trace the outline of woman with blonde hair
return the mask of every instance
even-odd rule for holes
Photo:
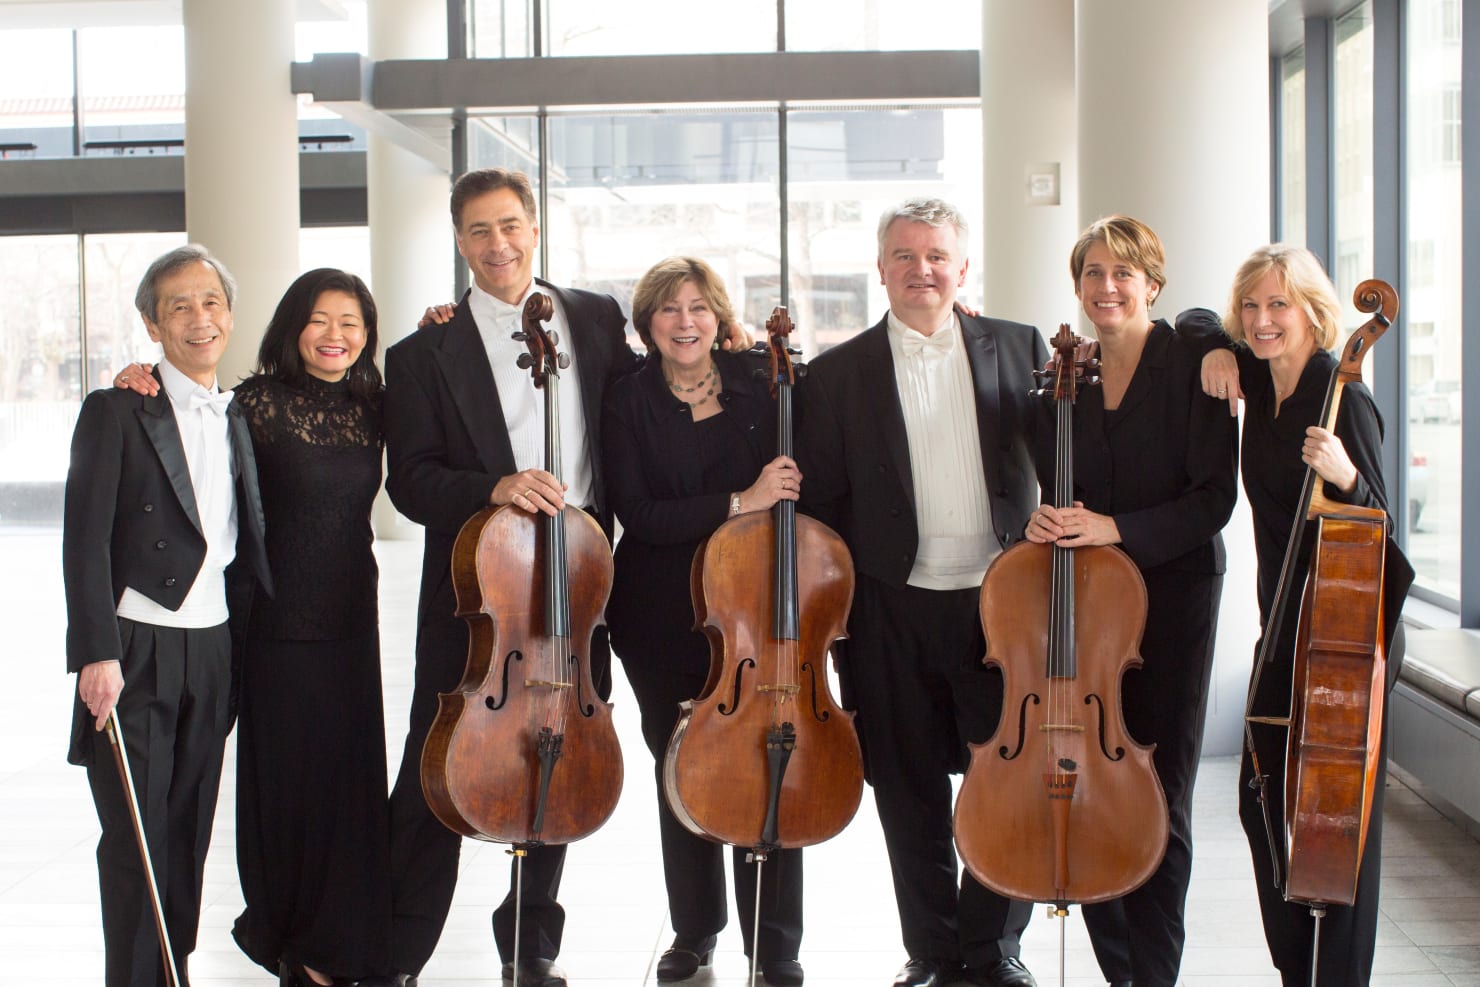
[[[1267,624],[1308,467],[1317,471],[1327,496],[1338,502],[1388,509],[1381,465],[1382,421],[1369,390],[1358,382],[1345,386],[1334,430],[1319,425],[1336,359],[1330,351],[1339,340],[1341,307],[1332,284],[1314,255],[1303,247],[1279,243],[1258,247],[1241,265],[1233,282],[1225,324],[1235,346],[1207,355],[1202,376],[1206,393],[1228,400],[1231,413],[1243,398],[1242,476],[1252,515],[1257,563],[1257,591],[1262,624]],[[1283,816],[1285,732],[1256,724],[1254,738],[1267,779],[1262,786],[1250,787],[1254,774],[1250,752],[1244,751],[1239,784],[1239,815],[1250,848],[1267,945],[1286,985],[1309,985],[1315,925],[1308,906],[1286,901],[1274,879],[1272,847],[1264,824],[1267,810],[1278,834]],[[1353,906],[1328,906],[1319,934],[1318,983],[1332,987],[1369,983],[1376,934],[1385,758],[1381,758],[1368,834]],[[1281,718],[1290,711],[1296,619],[1285,619],[1270,662],[1261,673],[1250,713]],[[1401,601],[1413,574],[1392,546],[1386,599]],[[1309,540],[1301,547],[1292,585],[1304,586],[1311,548]],[[1388,619],[1395,625],[1399,606],[1389,603]]]

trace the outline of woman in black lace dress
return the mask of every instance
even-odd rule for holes
[[[275,597],[253,599],[242,653],[237,744],[237,856],[245,908],[232,932],[244,953],[291,984],[327,984],[386,973],[389,966],[389,856],[386,763],[378,636],[377,567],[372,553],[371,506],[382,479],[381,376],[373,360],[377,342],[375,302],[358,276],[320,268],[298,277],[276,308],[259,350],[258,371],[233,390],[249,422],[258,468]],[[146,386],[154,379],[129,367],[119,378]]]

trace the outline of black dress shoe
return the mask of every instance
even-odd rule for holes
[[[911,958],[898,972],[893,982],[893,987],[944,987],[958,977],[962,969],[961,964],[956,962],[922,958]]]
[[[974,982],[984,987],[1037,987],[1036,981],[1017,956],[1001,958],[993,963],[974,969],[972,973]]]
[[[1122,980],[1117,980],[1110,983],[1109,987],[1133,987],[1133,981],[1130,979],[1124,979]]]
[[[517,981],[518,987],[568,987],[565,973],[550,959],[539,957],[520,960]],[[506,981],[515,981],[514,963],[506,961],[502,968],[502,978]]]
[[[804,972],[800,963],[793,959],[775,959],[761,962],[761,970],[766,983],[772,987],[800,987],[804,981]]]
[[[685,980],[695,975],[699,969],[710,965],[717,940],[716,936],[710,935],[696,942],[675,938],[672,946],[660,957],[656,969],[656,977],[659,982],[669,982]]]
[[[418,980],[416,976],[399,973],[394,973],[387,975],[379,975],[363,978],[355,982],[357,987],[418,987]]]

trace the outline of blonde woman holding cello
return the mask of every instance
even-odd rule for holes
[[[1236,346],[1211,353],[1204,359],[1203,384],[1207,394],[1227,400],[1232,415],[1243,398],[1242,475],[1252,514],[1258,571],[1257,589],[1262,621],[1267,625],[1308,467],[1316,470],[1327,497],[1340,503],[1388,509],[1381,467],[1382,420],[1368,389],[1358,382],[1345,385],[1334,431],[1319,425],[1336,360],[1329,350],[1338,342],[1341,307],[1332,284],[1313,254],[1301,246],[1273,244],[1257,248],[1236,272],[1225,325]],[[1254,734],[1270,805],[1262,808],[1251,782],[1254,772],[1249,751],[1244,752],[1239,787],[1240,817],[1250,847],[1265,934],[1272,959],[1287,986],[1310,984],[1315,928],[1309,905],[1286,901],[1272,871],[1271,849],[1265,826],[1265,807],[1277,827],[1284,816],[1284,732],[1268,730]],[[1367,985],[1372,968],[1377,918],[1385,758],[1380,758],[1368,833],[1352,906],[1328,906],[1319,931],[1318,983],[1324,987]],[[1271,662],[1262,670],[1250,714],[1282,717],[1290,711],[1296,619],[1286,618]],[[1303,587],[1309,565],[1309,542],[1298,557],[1291,585]],[[1390,580],[1388,599],[1401,599],[1412,576],[1409,569],[1406,578]],[[1396,606],[1389,608],[1389,619],[1396,623]]]

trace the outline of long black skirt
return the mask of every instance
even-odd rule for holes
[[[378,636],[372,633],[355,640],[320,641],[248,640],[243,659],[237,761],[237,848],[239,872],[246,908],[234,924],[233,937],[251,959],[275,973],[282,958],[337,977],[359,978],[389,972],[390,917],[389,834],[385,742]]]

